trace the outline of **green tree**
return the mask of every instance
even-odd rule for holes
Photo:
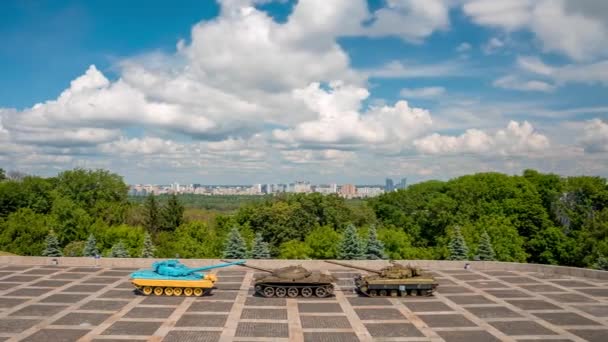
[[[248,253],[246,243],[239,231],[238,227],[234,226],[230,232],[226,241],[224,250],[223,257],[229,259],[239,259],[246,258]]]
[[[85,246],[85,241],[73,241],[69,243],[63,248],[63,256],[70,257],[82,257],[83,255],[83,250]]]
[[[312,250],[306,243],[296,240],[291,240],[281,244],[279,247],[279,258],[284,259],[309,259],[312,252]]]
[[[0,250],[26,256],[40,256],[45,246],[45,238],[50,230],[47,228],[53,224],[50,217],[42,214],[35,213],[32,209],[26,208],[22,208],[10,214],[5,220],[0,219]]]
[[[370,260],[379,259],[386,259],[386,255],[384,249],[384,244],[379,239],[378,241],[376,228],[373,224],[369,229],[367,241],[365,248],[366,248],[365,253],[365,258]]]
[[[42,256],[53,257],[60,257],[62,256],[61,247],[58,239],[56,235],[53,230],[50,230],[45,240],[45,248],[42,253]]]
[[[169,198],[167,203],[162,210],[162,226],[164,230],[169,231],[174,231],[183,223],[184,217],[184,206],[180,202],[178,198],[174,193]]]
[[[0,168],[0,181],[2,181],[6,180],[6,176],[5,171],[4,169]]]
[[[112,247],[110,251],[109,257],[116,258],[127,258],[131,257],[125,246],[124,242],[121,240],[114,245]]]
[[[146,232],[144,239],[141,255],[142,258],[154,258],[155,256],[155,247],[153,244],[150,234]]]
[[[148,232],[152,234],[156,234],[159,230],[161,225],[161,221],[160,210],[154,194],[150,193],[147,197],[144,203],[144,225]]]
[[[350,260],[357,259],[363,259],[364,249],[360,240],[357,234],[355,226],[351,224],[347,226],[343,234],[343,236],[338,248],[338,259]]]
[[[601,270],[608,271],[608,258],[604,257],[603,255],[599,255],[594,264],[594,268]]]
[[[268,243],[264,241],[261,232],[258,232],[255,237],[252,248],[251,253],[251,258],[256,259],[270,259],[270,252],[269,248]]]
[[[332,259],[336,258],[338,250],[338,245],[340,241],[340,234],[334,230],[331,226],[326,225],[315,228],[311,232],[306,238],[305,242],[309,246],[311,251],[309,256],[314,259]]]
[[[220,234],[215,226],[198,221],[194,221],[183,224],[173,233],[167,232],[160,232],[155,239],[157,249],[156,254],[157,257],[173,257],[177,254],[184,258],[217,258],[223,256],[225,236]]]
[[[91,233],[88,238],[82,252],[83,256],[90,257],[95,257],[95,256],[100,254],[98,249],[97,246],[97,242],[95,236]]]
[[[448,245],[449,253],[449,260],[468,260],[468,248],[465,241],[463,237],[459,226],[455,226],[452,237]]]
[[[54,200],[51,212],[54,218],[55,223],[54,230],[56,230],[60,242],[63,246],[72,241],[79,241],[85,239],[92,221],[86,210],[80,207],[68,197],[57,196]]]
[[[492,246],[492,242],[486,230],[483,230],[478,248],[478,253],[480,260],[486,261],[490,261],[495,260],[495,254],[494,250]]]

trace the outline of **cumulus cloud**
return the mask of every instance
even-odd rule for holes
[[[400,96],[407,98],[420,98],[424,99],[433,98],[443,95],[445,92],[445,88],[441,87],[425,87],[421,88],[403,88],[400,92]]]
[[[488,133],[477,129],[468,129],[462,135],[456,136],[446,136],[435,133],[426,137],[414,141],[414,145],[419,152],[427,154],[441,155],[446,154],[460,154],[462,153],[498,155],[519,155],[543,151],[549,147],[549,139],[545,136],[535,131],[531,124],[526,121],[522,123],[511,121],[508,125],[506,129],[502,129],[493,134]]]
[[[554,90],[555,86],[543,81],[535,80],[524,80],[517,76],[513,75],[508,75],[498,79],[493,82],[493,85],[500,88],[507,89],[523,91],[529,91],[550,92]]]
[[[599,84],[608,85],[608,60],[601,61],[593,63],[585,63],[567,64],[559,66],[552,66],[545,63],[538,57],[524,56],[520,56],[517,61],[518,65],[522,70],[552,79],[559,84],[574,83]]]
[[[584,127],[583,136],[581,142],[586,152],[593,153],[608,152],[608,123],[605,122],[599,119],[594,119],[589,121],[588,121]]]

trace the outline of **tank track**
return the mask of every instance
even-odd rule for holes
[[[420,296],[432,296],[434,291],[432,289],[424,290],[407,290],[403,291],[392,289],[385,289],[379,290],[373,289],[364,291],[357,287],[357,292],[365,296],[370,297],[397,297]]]
[[[201,297],[210,294],[212,290],[211,288],[181,287],[170,287],[158,286],[154,287],[150,286],[137,287],[138,291],[145,296],[172,296]]]
[[[334,289],[333,284],[320,284],[316,285],[312,284],[292,284],[288,285],[282,284],[255,284],[255,291],[260,295],[267,298],[274,297],[282,298],[287,297],[291,298],[302,297],[306,298],[315,296],[316,297],[322,298],[333,295]]]

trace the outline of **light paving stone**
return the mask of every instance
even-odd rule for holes
[[[608,329],[593,330],[573,329],[568,331],[574,334],[590,342],[606,342],[608,334]]]

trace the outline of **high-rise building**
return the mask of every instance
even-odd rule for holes
[[[406,189],[407,185],[407,178],[403,177],[405,178],[402,178],[400,182],[397,184],[396,188],[399,189]]]
[[[355,197],[357,188],[352,184],[345,184],[340,187],[340,195],[345,196],[343,197],[350,198]]]
[[[394,189],[394,184],[392,179],[388,178],[386,178],[385,185],[385,192],[392,192]]]

